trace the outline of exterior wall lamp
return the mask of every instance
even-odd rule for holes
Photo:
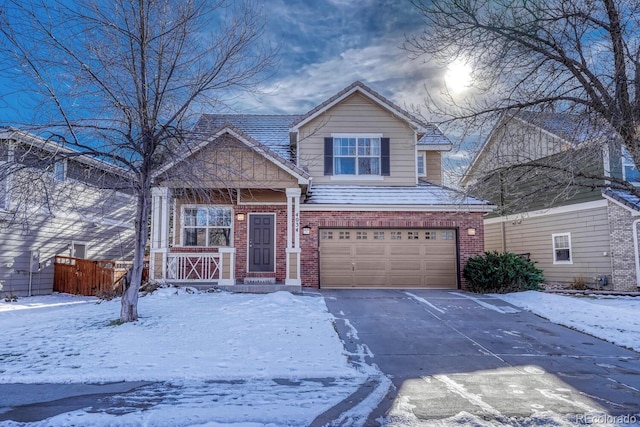
[[[302,227],[302,234],[305,235],[309,235],[311,230],[311,227],[308,225],[306,225]]]
[[[475,236],[476,234],[476,229],[471,227],[467,229],[467,234],[470,236]]]
[[[245,214],[243,213],[239,213],[236,215],[236,219],[239,221],[244,221],[245,219]]]

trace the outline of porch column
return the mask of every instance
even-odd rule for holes
[[[287,204],[287,222],[286,253],[286,272],[285,285],[301,285],[300,272],[300,257],[301,253],[300,246],[300,206],[301,188],[286,188]]]
[[[161,280],[166,278],[166,265],[169,242],[169,231],[170,203],[171,193],[169,188],[165,187],[153,187],[152,192],[151,219],[151,232],[149,270],[150,279]]]

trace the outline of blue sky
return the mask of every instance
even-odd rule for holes
[[[269,41],[280,46],[281,57],[277,74],[262,87],[267,92],[256,100],[243,96],[235,108],[246,113],[303,113],[356,80],[360,80],[402,106],[421,103],[425,97],[425,86],[432,91],[440,91],[445,64],[425,64],[423,60],[411,60],[408,53],[400,48],[406,35],[419,33],[422,23],[416,9],[406,0],[266,0],[265,10],[268,21],[266,36]]]

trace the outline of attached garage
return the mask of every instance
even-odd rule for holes
[[[454,289],[458,288],[457,238],[455,229],[372,229],[350,228],[326,228],[319,231],[320,286],[324,288],[436,288]]]

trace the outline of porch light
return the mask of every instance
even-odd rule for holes
[[[308,225],[306,225],[302,227],[302,231],[303,235],[309,235],[311,230],[311,227]]]
[[[471,227],[467,229],[467,232],[469,236],[475,236],[476,234],[476,229]]]
[[[245,219],[245,214],[243,213],[239,213],[236,215],[236,219],[239,221],[244,221]]]

